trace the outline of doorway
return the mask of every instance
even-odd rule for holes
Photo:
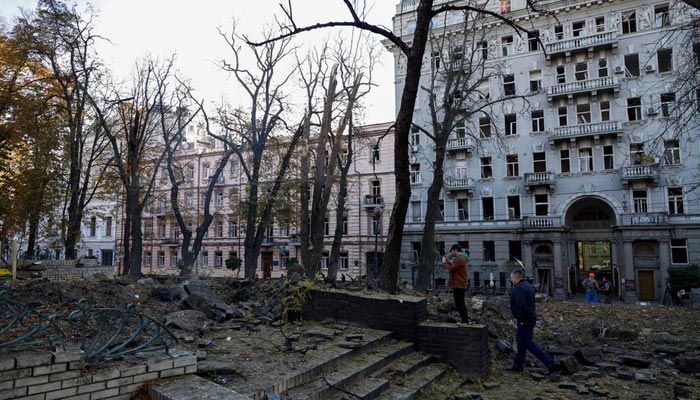
[[[657,300],[656,299],[654,280],[654,271],[650,271],[640,270],[638,272],[639,292],[639,296],[640,300],[651,301]]]
[[[113,251],[111,250],[101,250],[101,265],[108,266],[112,266],[113,262]]]
[[[379,271],[381,271],[381,267],[383,262],[383,252],[377,252],[376,263],[376,271],[375,268],[375,257],[374,259],[375,252],[367,252],[366,254],[367,276],[375,277],[378,276]]]
[[[601,280],[603,276],[607,277],[610,281],[612,278],[611,252],[611,246],[609,241],[576,241],[576,253],[578,276],[580,282],[589,276],[587,275],[591,272],[595,273],[597,280]]]
[[[273,261],[273,253],[271,252],[261,252],[261,260],[262,266],[263,278],[271,278],[272,267]]]

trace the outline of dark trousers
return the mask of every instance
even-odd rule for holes
[[[456,309],[460,315],[462,323],[468,323],[468,314],[465,303],[465,297],[466,289],[457,288],[453,288],[453,293],[455,305]]]
[[[555,364],[555,361],[540,348],[537,344],[533,342],[533,334],[536,321],[523,322],[525,323],[517,322],[517,329],[516,337],[517,345],[517,352],[514,364],[515,367],[519,368],[523,367],[526,355],[528,350],[543,363],[548,366]]]

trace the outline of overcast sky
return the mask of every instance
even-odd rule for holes
[[[219,102],[223,97],[235,105],[237,96],[229,77],[216,66],[216,60],[231,53],[217,32],[217,26],[229,32],[233,18],[239,21],[240,31],[256,38],[265,24],[274,22],[273,14],[280,15],[278,4],[282,0],[257,0],[251,1],[231,0],[92,0],[91,4],[98,10],[99,18],[96,24],[96,32],[109,39],[112,43],[102,43],[99,47],[100,55],[119,78],[131,73],[136,60],[148,54],[166,57],[173,53],[177,53],[177,66],[183,75],[190,78],[199,95],[209,102]],[[365,102],[367,109],[365,123],[392,121],[395,112],[394,108],[392,56],[382,48],[380,62],[373,71],[379,86],[374,88]],[[342,0],[293,0],[295,16],[303,22],[319,22],[331,19],[347,20],[347,13]],[[390,27],[396,0],[368,0],[371,6],[370,22]],[[36,0],[0,0],[0,15],[9,20],[17,14],[17,8],[35,9]],[[299,38],[307,43],[339,35],[348,34],[337,30],[326,30],[303,35]],[[79,0],[80,8],[89,2]]]

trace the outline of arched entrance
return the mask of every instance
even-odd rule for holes
[[[581,283],[591,272],[595,273],[597,280],[601,281],[604,276],[609,280],[613,281],[612,244],[610,239],[614,236],[611,229],[616,223],[616,215],[612,206],[604,199],[594,196],[584,196],[577,199],[570,204],[565,215],[565,224],[570,229],[569,256],[570,266],[568,275],[569,281],[569,290],[574,293],[583,291]]]

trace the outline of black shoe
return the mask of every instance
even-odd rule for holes
[[[520,367],[512,366],[505,369],[505,370],[509,372],[523,372],[523,367]]]

